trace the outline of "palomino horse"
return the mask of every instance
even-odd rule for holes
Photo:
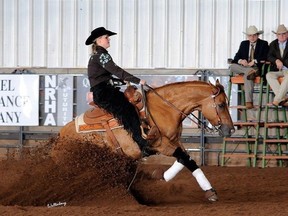
[[[165,181],[170,181],[184,166],[188,168],[196,179],[200,187],[206,192],[205,196],[211,201],[216,201],[217,197],[216,193],[202,171],[185,151],[180,141],[182,129],[182,121],[195,110],[201,111],[204,116],[219,132],[220,136],[230,136],[234,131],[234,127],[228,110],[227,101],[223,86],[217,80],[215,85],[200,81],[195,81],[181,82],[169,84],[154,89],[150,88],[146,93],[146,105],[148,113],[147,118],[151,127],[156,127],[158,132],[156,138],[150,141],[150,148],[166,156],[173,156],[177,159],[173,166],[166,171],[162,177]],[[92,134],[100,134],[104,142],[94,143],[100,146],[106,145],[116,152],[115,147],[105,132],[77,133],[74,120],[62,128],[60,132],[60,137],[68,136],[71,138],[84,139],[93,139]],[[135,144],[130,135],[122,128],[113,129],[113,133],[117,140],[122,151],[127,156],[138,159],[142,156],[137,144]]]

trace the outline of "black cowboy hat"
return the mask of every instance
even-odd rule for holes
[[[110,30],[106,30],[104,27],[100,27],[95,29],[91,32],[91,34],[87,39],[85,43],[87,45],[88,45],[92,44],[95,39],[101,36],[106,35],[106,34],[110,36],[114,35],[118,34],[117,33],[109,31]]]

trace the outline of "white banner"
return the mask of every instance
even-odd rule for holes
[[[0,75],[0,125],[11,126],[35,126],[39,125],[39,75],[20,75]]]
[[[62,75],[58,75],[58,84],[56,88],[57,92],[57,126],[63,126],[65,125],[72,120],[73,120],[73,76],[69,75],[65,75],[60,74]]]
[[[66,125],[69,121],[73,120],[73,98],[74,94],[73,89],[73,75],[64,75],[61,74],[57,75],[44,75],[44,87],[43,85],[44,92],[44,107],[43,114],[44,112],[43,121],[40,125],[51,126],[62,126]]]

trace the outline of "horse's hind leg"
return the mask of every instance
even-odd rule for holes
[[[210,183],[206,177],[203,172],[198,166],[195,161],[190,158],[190,156],[179,147],[178,147],[173,154],[173,156],[177,158],[177,161],[165,172],[163,176],[166,181],[168,181],[172,179],[176,174],[182,170],[185,165],[190,171],[191,171],[197,182],[202,189],[202,190],[206,191],[205,197],[210,201],[217,201],[218,199],[216,192],[212,187]]]

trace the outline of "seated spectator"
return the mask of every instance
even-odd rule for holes
[[[287,97],[286,99],[286,94],[288,90],[288,45],[287,41],[288,35],[287,28],[283,24],[278,26],[277,32],[272,31],[278,38],[270,43],[270,48],[267,59],[271,64],[270,68],[270,72],[266,74],[267,81],[271,87],[275,95],[274,99],[272,103],[276,106],[288,106]],[[281,84],[278,81],[278,77],[284,77],[284,78]]]
[[[269,49],[268,42],[259,38],[259,35],[263,33],[263,31],[259,31],[255,26],[249,26],[244,34],[246,34],[248,39],[241,42],[239,49],[234,58],[230,67],[230,71],[234,74],[243,74],[244,80],[245,97],[246,103],[246,109],[253,109],[253,96],[254,80],[260,73],[263,61],[266,61],[267,56]]]

